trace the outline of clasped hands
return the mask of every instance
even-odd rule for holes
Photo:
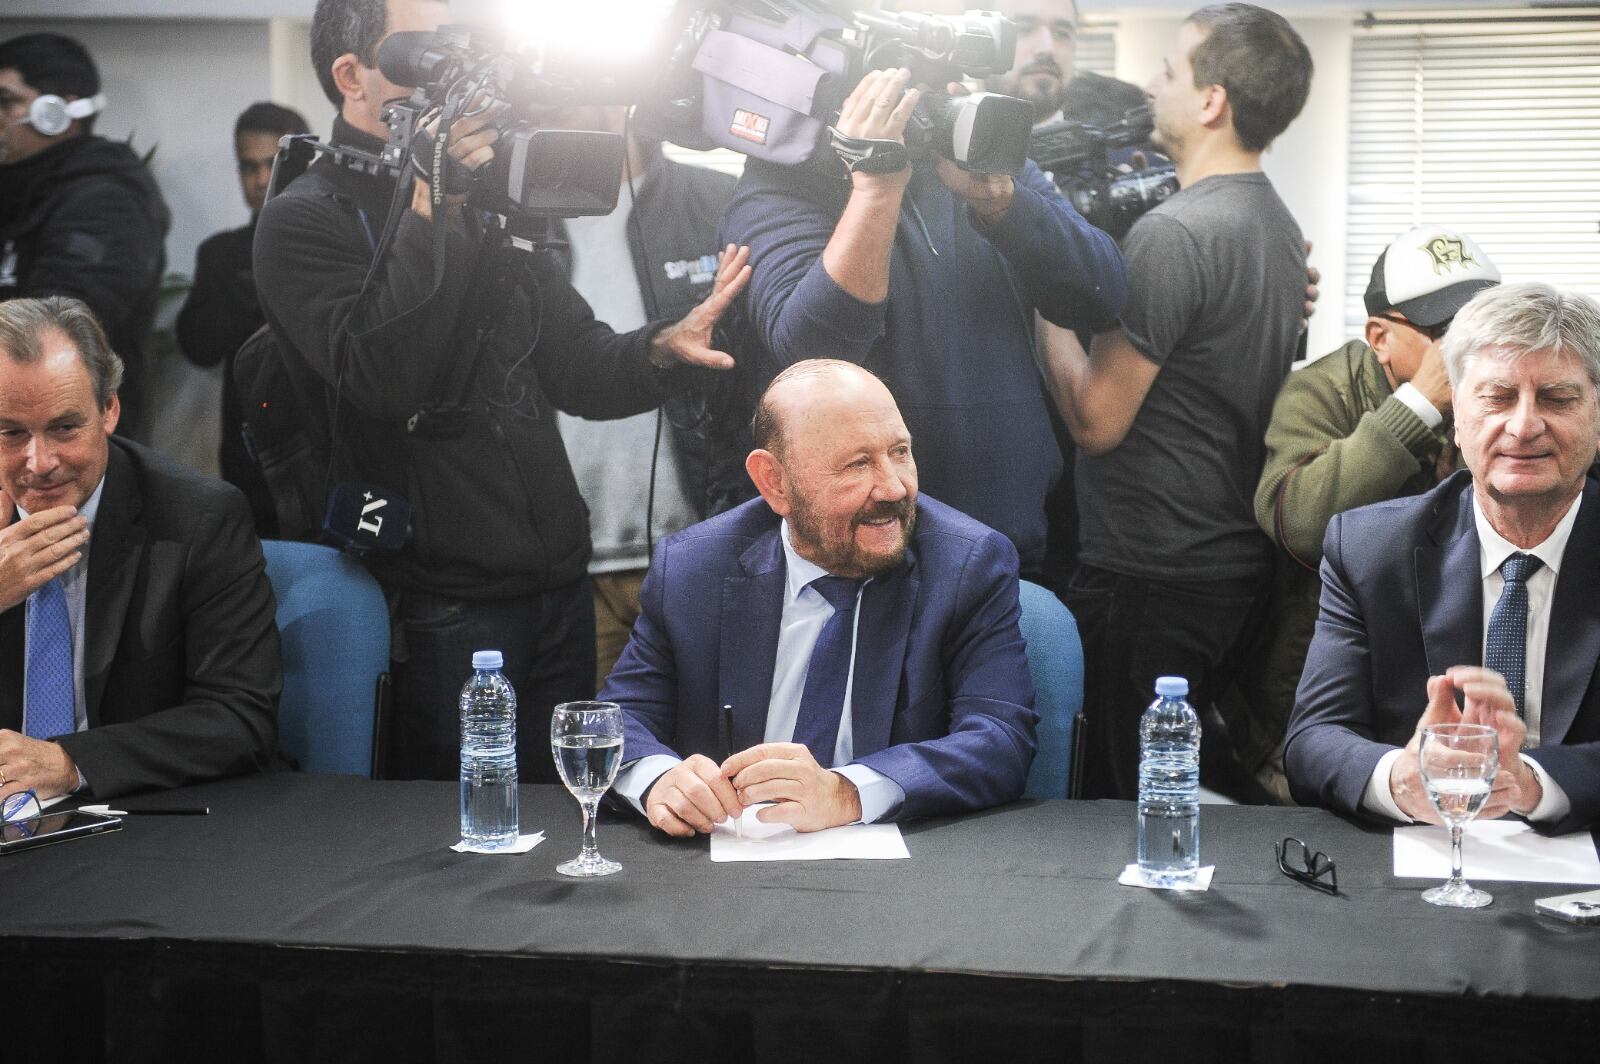
[[[1458,723],[1490,725],[1498,734],[1499,766],[1489,798],[1478,815],[1479,820],[1499,818],[1509,812],[1526,815],[1536,808],[1543,794],[1537,775],[1519,754],[1527,732],[1504,678],[1493,670],[1475,666],[1455,666],[1440,676],[1431,676],[1427,682],[1428,703],[1407,746],[1391,766],[1389,784],[1391,793],[1401,810],[1416,821],[1439,825],[1444,823],[1428,798],[1421,776],[1419,757],[1422,730],[1429,725]],[[1462,707],[1457,708],[1456,693],[1462,694]]]
[[[720,765],[703,755],[693,754],[657,779],[646,795],[644,805],[649,823],[671,836],[684,837],[711,832],[716,822],[741,816],[746,806],[764,802],[776,803],[756,814],[765,823],[787,823],[802,833],[852,823],[862,816],[856,785],[841,774],[822,767],[803,743],[763,743],[732,755]]]

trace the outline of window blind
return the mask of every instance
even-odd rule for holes
[[[1435,24],[1356,30],[1352,58],[1345,306],[1346,335],[1358,336],[1366,315],[1362,299],[1376,257],[1392,238],[1414,225],[1429,222],[1452,225],[1472,236],[1497,264],[1507,281],[1541,280],[1600,296],[1600,21],[1584,22],[1472,25]]]

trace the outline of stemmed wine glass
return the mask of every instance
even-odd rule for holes
[[[621,871],[622,865],[599,855],[596,841],[596,821],[599,801],[616,777],[621,761],[623,746],[623,721],[619,705],[607,702],[581,701],[555,705],[551,726],[551,745],[558,770],[565,785],[582,806],[584,828],[582,850],[577,857],[557,866],[558,873],[576,877],[604,876]]]
[[[1452,875],[1445,884],[1423,891],[1422,900],[1442,907],[1477,908],[1489,905],[1493,896],[1469,885],[1462,876],[1462,836],[1464,825],[1475,817],[1488,800],[1499,765],[1499,745],[1496,730],[1484,724],[1441,724],[1424,726],[1419,751],[1420,771],[1429,800],[1450,829],[1452,846]]]

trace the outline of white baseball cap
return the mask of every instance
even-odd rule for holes
[[[1478,291],[1501,283],[1500,270],[1469,236],[1443,226],[1430,224],[1413,228],[1392,241],[1376,260],[1365,296],[1365,307],[1372,316],[1391,309],[1401,312],[1411,323],[1427,328],[1449,321]]]

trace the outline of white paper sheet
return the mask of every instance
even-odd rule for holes
[[[490,855],[505,854],[521,854],[526,853],[544,841],[545,837],[544,831],[531,834],[520,835],[515,843],[508,847],[501,849],[485,849],[472,846],[464,841],[460,841],[448,848],[459,853],[486,854]]]
[[[1195,878],[1192,882],[1167,885],[1158,885],[1144,882],[1137,863],[1129,863],[1118,878],[1118,884],[1148,889],[1167,890],[1183,892],[1200,892],[1208,890],[1216,866],[1202,866],[1197,869]]]
[[[836,859],[874,860],[906,859],[910,856],[897,824],[848,825],[815,832],[799,833],[787,825],[765,823],[755,817],[764,804],[744,809],[737,835],[731,818],[716,825],[711,835],[710,857],[713,862],[797,861]]]
[[[1471,883],[1479,880],[1551,883],[1600,884],[1600,860],[1588,831],[1553,837],[1542,836],[1521,820],[1502,819],[1468,823],[1463,838],[1463,875]],[[1446,828],[1428,825],[1397,827],[1393,833],[1393,873],[1396,878],[1447,879],[1451,870],[1449,833]]]

